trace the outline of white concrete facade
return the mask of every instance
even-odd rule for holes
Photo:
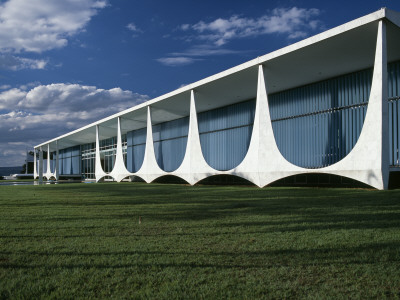
[[[387,35],[389,25],[392,40],[395,33],[399,33],[400,15],[392,11],[382,9],[376,12],[323,33],[254,60],[135,107],[34,147],[39,151],[39,167],[36,166],[36,150],[34,171],[35,177],[59,180],[60,175],[58,168],[60,143],[71,145],[79,145],[76,139],[86,142],[96,142],[95,177],[97,182],[108,176],[119,182],[126,178],[139,177],[149,183],[163,176],[170,175],[178,177],[193,185],[210,176],[221,175],[232,175],[241,177],[260,187],[264,187],[280,179],[297,174],[322,173],[348,177],[378,189],[388,189],[389,171],[387,83],[387,70],[388,56]],[[371,62],[371,56],[359,59],[358,66],[355,62],[354,70],[369,66],[373,67],[372,84],[366,117],[357,143],[348,155],[338,162],[327,167],[316,169],[301,168],[287,161],[280,151],[275,140],[270,114],[268,98],[269,90],[277,89],[275,82],[274,69],[281,60],[282,66],[288,66],[293,58],[301,59],[308,47],[315,47],[315,51],[344,43],[347,38],[361,34],[368,36],[369,49],[365,51],[374,54]],[[247,76],[245,72],[257,72],[256,81],[245,83],[246,94],[256,94],[256,107],[252,135],[246,156],[238,166],[228,171],[217,171],[209,165],[203,155],[200,140],[197,116],[199,105],[204,112],[204,91],[212,88],[213,81],[225,88],[228,80],[240,80],[241,72]],[[162,110],[163,102],[171,101],[177,107],[183,103],[188,103],[189,126],[186,150],[182,163],[175,171],[167,172],[161,169],[157,162],[154,150],[152,127],[155,118],[161,119],[160,114],[152,115]],[[124,162],[122,140],[123,131],[128,131],[122,124],[122,119],[128,115],[132,124],[146,121],[147,135],[143,164],[137,172],[128,172]],[[108,135],[117,137],[116,157],[113,170],[109,173],[104,172],[100,158],[100,124],[117,121],[114,133]],[[325,77],[347,72],[351,66],[346,65],[346,69],[338,70],[336,61],[341,59],[339,54],[329,52],[333,62],[326,62],[321,58],[317,63],[329,65]],[[50,159],[47,159],[47,168],[43,169],[43,148],[49,153],[56,150],[54,173],[50,171]],[[316,67],[310,63],[304,76],[310,82],[315,81]],[[303,78],[288,78],[292,87],[302,83]],[[345,45],[343,52],[350,55],[356,55],[350,50]],[[397,59],[398,54],[391,50],[390,59]],[[255,87],[250,92],[249,87]]]

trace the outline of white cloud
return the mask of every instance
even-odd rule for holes
[[[26,96],[26,92],[23,91],[17,88],[13,88],[0,93],[0,110],[13,109],[15,109],[19,102]]]
[[[30,140],[25,141],[27,142],[19,143],[12,143],[14,142],[6,143],[0,143],[0,165],[1,167],[10,166],[22,166],[25,162],[26,155],[26,151],[28,151],[32,150],[32,144]]]
[[[196,45],[182,52],[174,52],[169,54],[172,56],[180,56],[199,57],[210,56],[219,55],[236,54],[241,52],[242,51],[238,51],[227,49],[216,47],[212,45]]]
[[[103,112],[106,115],[123,110],[147,99],[147,96],[134,93],[130,91],[125,91],[120,88],[115,88],[107,90],[97,88],[93,86],[87,86],[76,84],[70,84],[58,83],[60,84],[40,85],[28,91],[17,88],[7,90],[0,93],[0,109],[10,111],[10,113],[19,112],[27,112],[40,115],[56,113],[69,114],[77,112],[85,115],[91,113],[94,119],[98,118]]]
[[[67,0],[59,1],[37,0],[9,0],[0,4],[0,52],[5,53],[35,52],[39,53],[44,51],[63,47],[68,43],[67,39],[71,36],[84,29],[84,27],[96,13],[107,5],[106,1],[86,0]]]
[[[140,33],[143,31],[141,30],[133,23],[129,23],[126,27],[127,28],[131,31],[135,32],[136,33]]]
[[[37,86],[41,85],[40,82],[36,81],[34,82],[30,82],[19,86],[19,89],[22,90],[27,91],[25,90],[31,89]]]
[[[6,69],[15,71],[23,69],[44,69],[49,61],[42,59],[36,59],[24,58],[6,54],[7,55],[0,55],[0,69]]]
[[[181,56],[183,57],[166,57],[157,59],[157,61],[167,66],[181,66],[190,64],[199,59],[194,59],[189,57],[185,57]]]
[[[293,7],[291,8],[276,8],[269,13],[258,18],[246,18],[235,15],[227,19],[219,18],[210,22],[201,21],[193,25],[187,24],[180,25],[177,29],[187,33],[181,39],[191,43],[195,40],[206,41],[201,45],[193,46],[186,50],[181,52],[174,52],[165,57],[156,60],[167,66],[178,66],[187,65],[201,59],[195,59],[192,57],[203,57],[219,55],[235,54],[243,52],[222,48],[222,46],[232,40],[269,34],[285,34],[288,39],[297,39],[306,37],[312,31],[318,30],[321,26],[321,22],[315,18],[320,14],[320,10],[313,8],[309,9]]]
[[[293,7],[291,8],[277,8],[272,10],[270,14],[264,15],[258,18],[246,18],[235,15],[227,19],[219,18],[210,22],[201,21],[193,25],[184,24],[180,26],[180,30],[187,31],[190,29],[197,34],[188,38],[190,39],[196,38],[212,43],[217,46],[221,46],[225,44],[230,40],[262,35],[269,34],[285,34],[289,39],[293,39],[307,36],[309,32],[317,30],[320,26],[321,22],[315,19],[321,12],[317,9],[313,8],[309,9]]]
[[[41,85],[37,86],[28,91],[17,88],[10,89],[0,92],[0,112],[0,131],[0,166],[11,165],[8,161],[6,156],[1,156],[1,149],[16,148],[15,142],[26,142],[30,147],[43,141],[60,135],[140,103],[148,100],[148,96],[117,88],[106,90],[84,85],[59,83],[61,84]],[[24,158],[19,156],[22,163]]]
[[[196,61],[203,60],[203,58],[192,58],[195,57],[203,57],[219,55],[236,54],[241,52],[229,49],[219,48],[213,45],[198,45],[190,48],[185,51],[181,52],[175,52],[168,54],[169,57],[160,58],[156,60],[165,65],[170,66],[178,66],[187,65],[192,63]]]
[[[180,29],[185,31],[190,29],[190,24],[182,24],[180,27]]]
[[[9,89],[12,87],[9,85],[1,85],[0,88],[0,90],[4,90]]]

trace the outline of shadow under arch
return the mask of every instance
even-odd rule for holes
[[[360,188],[371,189],[372,187],[366,184],[351,178],[346,177],[332,174],[320,173],[303,173],[294,175],[279,179],[273,182],[265,187],[323,187],[346,188]]]
[[[142,177],[135,175],[130,175],[124,178],[125,179],[129,179],[130,182],[139,182],[146,183],[146,182]]]
[[[99,183],[102,182],[114,182],[117,180],[114,177],[109,174],[105,174],[105,175],[101,177],[97,180],[95,181]]]
[[[241,177],[237,175],[221,174],[217,174],[219,175],[212,175],[197,182],[196,185],[235,185],[248,186],[252,186],[256,187],[256,185],[250,181]]]
[[[155,179],[150,183],[172,184],[181,184],[188,185],[189,183],[185,180],[178,176],[167,174],[169,175],[164,175]]]
[[[391,189],[400,189],[400,171],[393,171],[389,173],[389,181],[388,188]]]

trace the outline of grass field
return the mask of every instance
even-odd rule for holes
[[[201,298],[212,299],[236,298],[241,299],[272,298],[400,298],[400,190],[384,191],[353,189],[277,188],[191,186],[131,183],[75,184],[32,186],[0,186],[0,299],[17,298],[143,298],[166,299],[180,298],[195,299]]]

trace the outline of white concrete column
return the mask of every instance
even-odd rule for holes
[[[231,173],[246,179],[260,187],[262,187],[279,179],[291,175],[307,171],[288,162],[281,154],[276,143],[272,126],[270,115],[267,92],[264,78],[263,65],[259,65],[257,90],[256,107],[252,134],[248,151],[243,161],[237,167],[233,169]]]
[[[189,123],[188,136],[186,150],[184,158],[179,168],[171,173],[174,175],[179,177],[183,179],[192,185],[201,180],[205,178],[218,173],[218,171],[209,166],[206,161],[203,155],[201,147],[199,132],[198,127],[197,114],[195,100],[195,94],[193,90],[191,90]]]
[[[96,125],[96,145],[95,164],[95,174],[96,182],[98,182],[104,179],[104,178],[107,174],[103,171],[101,164],[100,152],[99,137],[99,125]]]
[[[59,153],[58,140],[56,140],[56,150],[55,169],[54,174],[55,172],[55,178],[57,182],[59,179]]]
[[[383,189],[388,189],[389,179],[390,158],[389,157],[390,153],[389,148],[389,126],[388,87],[388,74],[387,67],[388,63],[387,58],[387,45],[386,28],[386,24],[384,20],[380,20],[380,28],[381,34],[379,37],[379,31],[378,34],[377,43],[379,43],[381,50],[381,54],[378,59],[378,62],[375,61],[375,68],[380,68],[381,76],[380,95],[380,100],[382,113],[381,122],[381,129],[382,139],[381,144],[382,150],[382,173]]]
[[[325,173],[348,177],[367,184],[378,189],[386,189],[388,185],[389,164],[388,149],[387,74],[386,37],[386,27],[384,22],[380,21],[378,29],[375,59],[373,76],[367,113],[359,139],[350,153],[340,161],[328,167],[317,169],[307,169],[296,166],[286,160],[279,151],[274,137],[268,104],[268,99],[263,72],[263,67],[259,66],[259,73],[256,110],[252,136],[248,152],[242,163],[236,168],[229,172],[247,179],[261,187],[262,187],[282,178],[302,173]]]
[[[388,125],[387,64],[386,27],[385,21],[380,20],[378,28],[374,67],[370,96],[366,115],[362,130],[359,138],[353,149],[344,159],[333,165],[323,169],[328,173],[346,176],[360,181],[378,189],[388,189],[389,165],[389,152]]]
[[[147,131],[145,151],[143,163],[140,169],[135,175],[140,177],[148,183],[152,182],[157,178],[162,176],[168,174],[168,173],[164,171],[159,167],[155,156],[153,140],[152,127],[151,114],[150,105],[147,108]]]
[[[48,180],[49,180],[52,174],[51,169],[50,152],[50,144],[47,144],[47,156],[46,167],[46,171],[45,175],[47,179]]]
[[[37,173],[37,169],[36,154],[36,148],[34,148],[34,170],[33,172],[34,178],[35,180],[38,176]]]
[[[42,184],[43,182],[43,151],[41,146],[39,149],[39,183]]]
[[[117,139],[116,159],[113,170],[112,171],[109,175],[113,177],[117,182],[119,182],[126,177],[130,175],[132,175],[126,168],[123,157],[122,141],[121,124],[121,119],[122,118],[118,117]]]

